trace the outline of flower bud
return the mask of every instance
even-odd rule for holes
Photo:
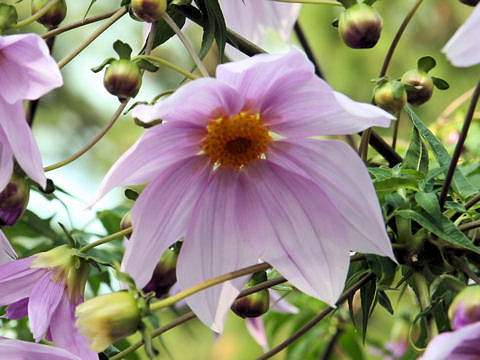
[[[62,22],[66,15],[67,10],[67,6],[65,0],[59,0],[56,4],[51,7],[44,15],[37,20],[41,24],[48,28],[54,28]],[[51,0],[31,0],[31,10],[32,14],[36,13],[46,6]]]
[[[75,315],[77,318],[75,325],[81,333],[91,340],[89,348],[97,352],[101,352],[115,341],[128,336],[136,332],[140,324],[141,318],[140,311],[135,298],[132,294],[126,291],[122,291],[99,296],[91,299],[81,304],[76,307]]]
[[[143,20],[147,22],[152,23],[160,19],[166,11],[167,7],[167,0],[131,0],[131,6],[136,16]]]
[[[176,266],[179,253],[182,243],[181,241],[177,242],[164,252],[154,271],[151,279],[143,289],[144,293],[155,292],[155,297],[159,298],[166,294],[175,283],[177,281],[176,274]]]
[[[402,84],[411,85],[411,87],[406,87],[407,99],[410,104],[416,105],[420,105],[424,103],[430,99],[433,93],[434,85],[431,77],[425,72],[420,70],[415,69],[407,72],[402,76],[401,80]],[[418,86],[422,87],[419,89],[411,88]]]
[[[338,26],[340,36],[349,47],[354,48],[371,48],[375,46],[380,36],[382,25],[382,19],[378,12],[372,7],[364,3],[360,3],[347,8],[340,16]]]
[[[480,287],[478,284],[473,286],[469,286],[463,289],[455,298],[450,306],[448,313],[451,323],[453,329],[456,330],[472,323],[480,321]]]
[[[403,107],[407,101],[407,95],[403,85],[397,80],[385,82],[377,87],[374,92],[374,103],[378,106],[387,111],[393,114],[397,114]]]
[[[267,312],[269,310],[270,298],[269,293],[267,288],[236,300],[231,307],[232,311],[239,316],[243,318],[252,318],[260,316]],[[256,285],[267,280],[267,277],[265,271],[261,271],[256,273],[255,273],[249,281],[247,285],[249,287]]]
[[[0,193],[0,226],[11,226],[22,216],[26,209],[29,199],[29,193],[30,189],[24,177],[14,173],[6,187]]]
[[[120,222],[120,229],[123,230],[132,227],[131,216],[131,211],[128,211],[123,217]],[[131,235],[131,233],[126,235],[127,239],[129,239]]]
[[[460,2],[469,6],[476,6],[480,1],[480,0],[460,0]]]
[[[134,97],[138,92],[142,83],[142,77],[140,69],[137,64],[125,59],[120,59],[112,62],[105,71],[104,82],[105,88],[112,94],[117,96],[121,100],[131,97]]]

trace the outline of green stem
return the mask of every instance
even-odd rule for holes
[[[392,139],[392,149],[395,150],[397,141],[399,127],[401,116],[401,108],[396,115],[396,119],[397,118],[394,125],[394,129]]]
[[[339,6],[343,6],[343,4],[339,2],[335,1],[321,0],[270,0],[273,1],[277,2],[294,3],[309,4],[328,5]]]
[[[140,55],[133,58],[132,57],[132,61],[134,61],[138,59],[142,59],[162,65],[163,65],[193,80],[198,79],[199,77],[189,72],[184,70],[169,62],[163,59],[151,56],[144,55]]]
[[[102,25],[89,36],[85,41],[80,44],[69,54],[59,61],[58,64],[59,68],[61,68],[71,61],[75,57],[96,39],[100,35],[113,24],[124,15],[128,10],[124,7],[115,12],[115,13],[106,23]]]
[[[169,15],[166,11],[162,16],[162,17],[179,38],[190,55],[192,59],[197,66],[199,70],[203,77],[209,77],[208,71],[206,69],[198,55],[193,48],[193,47],[186,37],[184,35],[181,30]]]
[[[428,308],[431,304],[430,297],[429,287],[427,282],[423,274],[416,272],[411,276],[414,282],[415,290],[419,303],[422,312]],[[435,325],[432,317],[430,316],[426,320],[428,324],[427,329],[427,333],[428,339],[432,339],[436,334]]]
[[[174,295],[162,300],[156,301],[150,305],[150,310],[155,311],[169,306],[185,298],[198,292],[221,283],[230,280],[246,275],[262,270],[265,270],[271,267],[268,263],[261,263],[219,276],[199,283]]]
[[[121,114],[127,104],[129,99],[125,99],[117,109],[111,119],[96,137],[93,139],[85,146],[80,150],[68,158],[64,160],[51,165],[44,168],[44,171],[50,171],[59,168],[68,164],[72,162],[81,156],[93,147],[108,131],[113,125]]]
[[[48,3],[41,9],[37,12],[33,14],[29,17],[19,22],[13,26],[12,27],[13,29],[17,29],[30,24],[38,20],[39,19],[49,11],[59,0],[52,0]]]
[[[92,243],[86,245],[79,249],[81,252],[85,252],[95,247],[109,242],[116,239],[127,235],[131,233],[133,229],[132,230],[132,226],[121,231],[114,233],[96,241]]]
[[[359,154],[362,160],[366,163],[368,159],[368,145],[370,141],[371,131],[372,133],[372,128],[367,128],[369,129],[364,130],[361,136],[361,139],[359,147]]]

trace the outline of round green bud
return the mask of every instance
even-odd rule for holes
[[[58,26],[62,22],[66,15],[67,10],[67,6],[65,0],[59,0],[56,4],[51,7],[44,15],[37,20],[41,24],[49,28],[54,28]],[[39,11],[47,5],[51,0],[31,0],[31,9],[32,15]]]
[[[460,2],[469,6],[476,6],[480,1],[480,0],[460,0]]]
[[[397,114],[405,105],[407,101],[407,95],[405,90],[402,86],[399,90],[399,80],[389,81],[382,84],[377,87],[374,92],[374,103],[378,106],[387,111],[393,114]]]
[[[139,66],[132,61],[125,59],[120,59],[112,62],[105,71],[104,80],[104,86],[110,93],[117,96],[121,100],[131,97],[134,97],[138,92],[142,83],[142,75]]]
[[[6,187],[0,192],[0,226],[12,226],[24,213],[28,204],[30,188],[26,181],[25,177],[14,173]]]
[[[137,17],[147,22],[152,23],[160,19],[166,11],[167,7],[167,0],[132,0],[131,5],[132,9]]]
[[[237,315],[243,318],[252,318],[260,316],[267,312],[269,310],[270,302],[270,298],[269,293],[267,289],[262,290],[254,293],[244,297],[235,300],[235,301],[231,307],[232,311]],[[260,271],[253,274],[251,278],[247,284],[247,287],[251,287],[267,280],[267,276],[265,271]]]
[[[380,37],[382,26],[382,19],[378,12],[372,7],[364,3],[360,3],[347,8],[340,16],[338,26],[339,33],[346,45],[352,48],[371,48],[375,46]]]
[[[420,70],[415,69],[407,72],[402,76],[401,81],[403,84],[408,85],[415,86],[413,87],[422,86],[418,89],[406,87],[407,99],[410,104],[415,105],[420,105],[424,103],[430,99],[433,93],[434,85],[431,77],[425,72]]]

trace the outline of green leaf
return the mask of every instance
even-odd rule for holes
[[[392,315],[394,314],[394,311],[392,306],[390,300],[384,291],[378,291],[377,294],[377,299],[379,304],[383,307]]]
[[[416,170],[422,173],[426,174],[428,171],[429,160],[427,147],[421,138],[418,129],[415,127],[413,127],[411,140],[410,145],[407,151],[402,167],[405,169],[411,169]]]
[[[0,30],[8,29],[16,24],[18,20],[18,15],[15,7],[11,5],[3,4],[4,3],[0,4]]]
[[[170,27],[163,19],[159,19],[157,23],[152,49],[154,49],[168,40],[175,34],[173,30]],[[167,14],[172,18],[179,28],[182,28],[186,20],[185,16],[175,11],[175,6],[169,6],[167,10]],[[144,53],[145,45],[141,52]]]
[[[150,62],[144,59],[139,59],[141,60],[136,60],[134,61],[140,69],[142,69],[151,72],[156,72],[159,68]]]
[[[203,26],[203,34],[201,47],[199,53],[200,58],[203,58],[209,50],[214,40],[215,40],[219,51],[220,62],[223,62],[224,50],[226,42],[226,26],[222,11],[217,0],[195,0],[195,2],[202,13],[204,21]]]
[[[441,142],[425,125],[417,116],[410,106],[406,105],[405,109],[411,120],[422,136],[428,143],[443,172],[446,174],[451,160],[451,157]],[[465,198],[477,193],[477,189],[466,179],[459,168],[457,168],[452,180],[452,186],[455,191]]]
[[[106,60],[96,67],[90,69],[95,73],[97,73],[99,72],[106,66],[110,64],[117,59],[114,59],[116,58],[111,57],[107,59]]]
[[[385,192],[390,193],[405,188],[414,190],[418,190],[418,181],[416,178],[409,176],[395,176],[388,178],[374,181],[374,185],[377,192]]]
[[[83,19],[85,19],[87,16],[89,12],[93,5],[97,0],[91,0],[89,5],[86,11],[85,12]]]
[[[395,80],[391,82],[391,86],[392,92],[394,99],[401,99],[404,95],[405,91],[405,87],[403,83],[401,81]]]
[[[437,196],[433,193],[417,192],[415,195],[415,199],[418,205],[420,205],[426,212],[435,217],[439,217],[442,216],[441,208],[440,207]]]
[[[420,58],[417,63],[417,67],[418,69],[427,73],[436,66],[436,62],[434,58],[430,56],[427,56]]]
[[[362,330],[363,342],[365,342],[366,335],[368,323],[369,318],[371,313],[372,307],[374,303],[376,291],[376,281],[372,280],[365,284],[360,290],[360,294],[362,314]]]
[[[449,296],[453,297],[464,288],[465,288],[466,284],[455,277],[447,274],[442,274],[435,279],[430,286],[430,292],[432,301],[444,299]]]
[[[437,88],[440,90],[446,90],[450,87],[448,83],[444,80],[443,79],[431,76],[433,82],[436,88]]]
[[[370,269],[376,276],[379,281],[393,279],[396,273],[397,265],[389,258],[381,256],[370,254],[365,255]]]
[[[128,44],[123,42],[120,40],[116,40],[113,45],[114,51],[118,54],[120,59],[123,59],[130,60],[132,51],[132,49]]]

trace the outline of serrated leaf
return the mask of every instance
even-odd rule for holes
[[[132,51],[132,49],[128,44],[123,42],[120,40],[116,40],[113,45],[113,48],[117,54],[118,54],[120,59],[123,59],[130,60]]]
[[[416,170],[422,173],[427,174],[428,170],[429,160],[427,147],[421,138],[418,129],[414,126],[412,130],[412,135],[409,147],[406,154],[402,167],[405,169],[411,169]]]
[[[3,4],[4,3],[0,4],[0,30],[8,29],[16,24],[18,20],[18,15],[15,7],[11,5]]]
[[[150,62],[144,59],[139,59],[141,60],[136,60],[134,61],[140,69],[142,69],[151,72],[156,72],[159,68]]]
[[[404,106],[406,112],[412,121],[413,125],[418,129],[422,137],[426,140],[430,147],[441,168],[446,175],[451,159],[451,158],[441,141],[432,133],[418,117],[410,106]],[[452,186],[455,191],[465,198],[477,193],[477,189],[466,179],[459,168],[457,168],[452,180]]]
[[[433,82],[436,88],[437,88],[440,90],[446,90],[450,87],[448,83],[444,80],[443,79],[431,76]]]
[[[99,72],[106,66],[110,64],[117,59],[114,59],[116,58],[111,57],[107,59],[99,65],[97,67],[91,68],[91,71],[95,72],[93,73],[97,73]]]
[[[427,56],[420,58],[417,63],[417,67],[418,69],[427,73],[436,66],[436,62],[434,58],[430,56]]]
[[[418,181],[416,178],[409,176],[394,176],[392,177],[374,181],[374,185],[377,192],[386,192],[388,193],[396,191],[400,189],[407,189],[418,190]]]

